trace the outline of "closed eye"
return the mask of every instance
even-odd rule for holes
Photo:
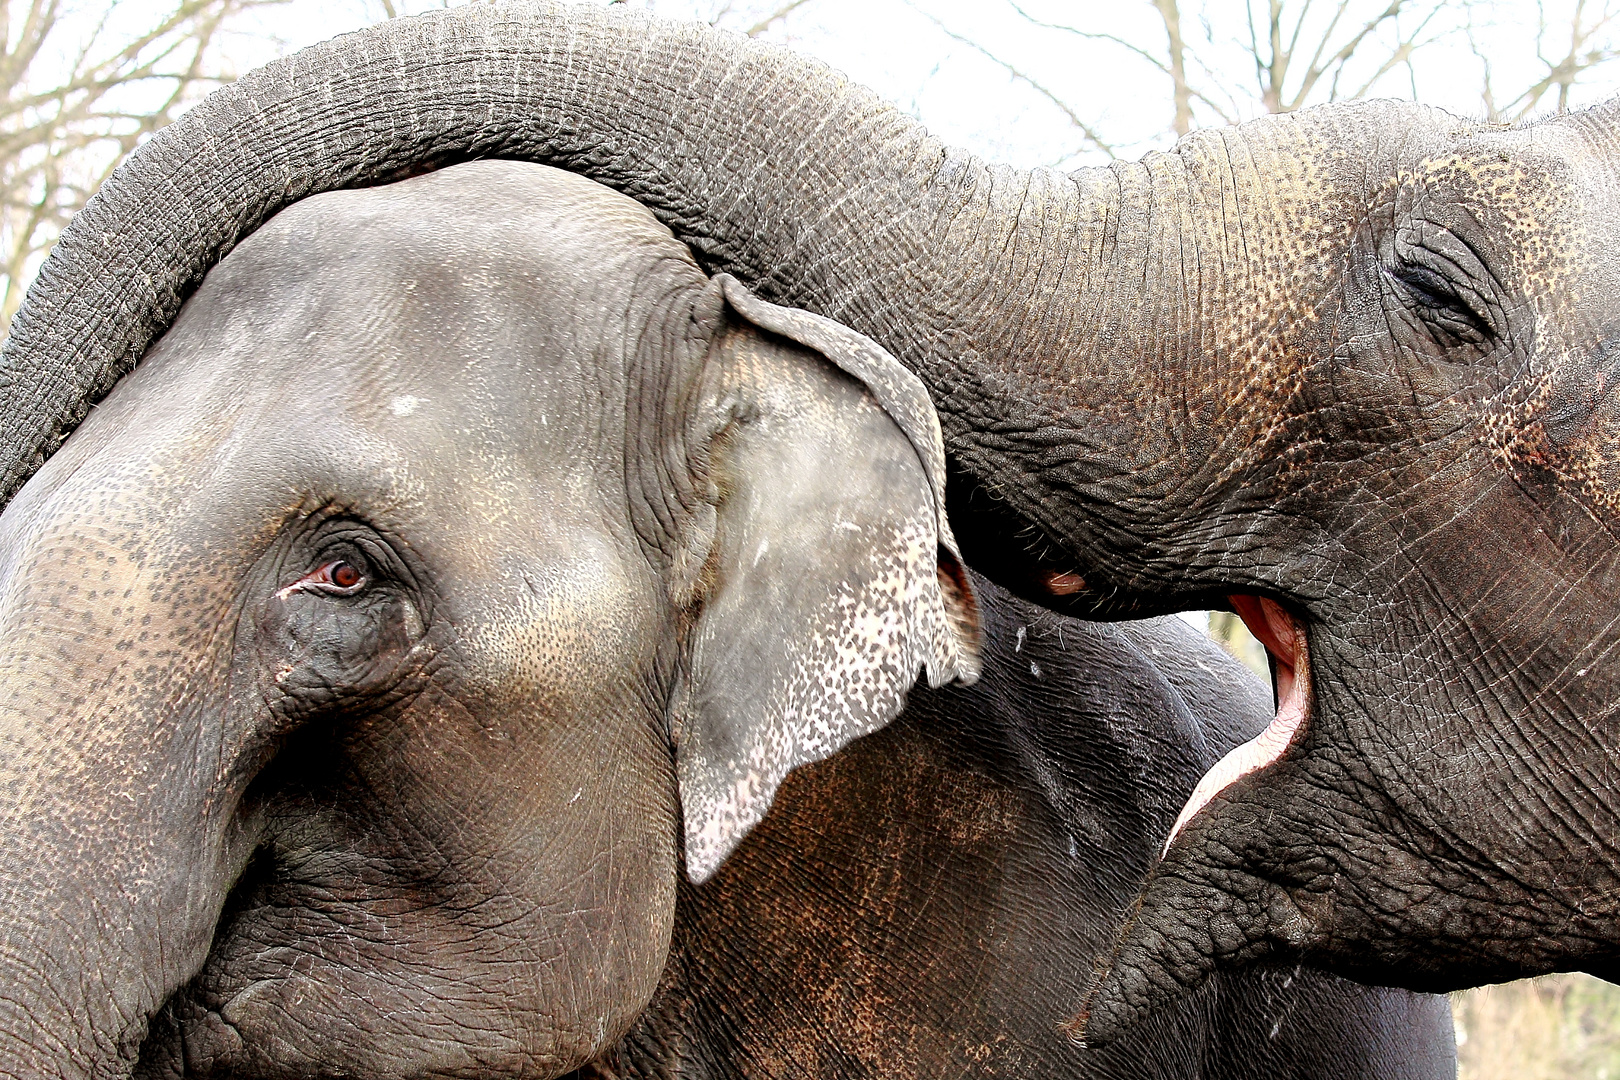
[[[1409,263],[1388,271],[1389,276],[1412,302],[1418,315],[1433,328],[1454,339],[1479,344],[1495,338],[1494,326],[1459,293],[1453,282],[1428,267]]]

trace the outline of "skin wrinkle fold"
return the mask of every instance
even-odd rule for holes
[[[1135,468],[1144,433],[1169,424],[1192,382],[1173,379],[1178,358],[1189,355],[1190,341],[1145,342],[1131,336],[1131,327],[1181,325],[1164,317],[1167,298],[1142,292],[1131,281],[1173,284],[1164,265],[1148,266],[1155,239],[1130,231],[1144,200],[1168,197],[1152,186],[1125,196],[1127,168],[1110,175],[1122,196],[1114,211],[1104,208],[1100,226],[1117,230],[1095,241],[1111,255],[1107,273],[1087,276],[1087,295],[1063,295],[1062,286],[1029,277],[1027,259],[1009,267],[994,261],[995,224],[1008,220],[1007,192],[995,173],[967,159],[954,161],[950,191],[927,187],[917,163],[944,152],[905,122],[806,65],[768,68],[764,55],[690,31],[666,31],[635,20],[605,22],[610,16],[579,14],[553,32],[580,50],[599,48],[599,56],[576,63],[571,52],[541,49],[569,75],[555,96],[527,85],[512,93],[548,98],[521,111],[543,127],[529,142],[502,143],[496,123],[470,137],[461,131],[434,145],[493,152],[532,153],[590,172],[645,198],[694,243],[712,268],[724,263],[749,281],[769,281],[773,298],[789,299],[848,320],[886,345],[937,389],[956,463],[976,481],[1009,500],[1011,511],[1039,528],[1026,561],[1039,570],[1079,571],[1095,592],[1069,601],[1075,609],[1110,615],[1145,611],[1244,588],[1285,596],[1307,607],[1315,634],[1363,637],[1317,654],[1328,658],[1355,654],[1359,663],[1322,674],[1324,730],[1301,751],[1291,785],[1254,783],[1243,790],[1246,813],[1277,816],[1304,837],[1330,838],[1329,823],[1312,814],[1333,792],[1336,746],[1359,756],[1386,781],[1390,802],[1379,809],[1388,824],[1382,841],[1372,829],[1362,838],[1361,863],[1388,878],[1352,883],[1358,892],[1401,887],[1403,835],[1434,829],[1410,788],[1448,771],[1469,754],[1458,732],[1466,726],[1537,730],[1553,698],[1537,692],[1505,713],[1496,700],[1456,698],[1432,685],[1403,683],[1394,657],[1368,643],[1397,639],[1398,621],[1410,629],[1413,613],[1383,601],[1399,577],[1363,578],[1356,572],[1390,550],[1454,575],[1445,606],[1477,594],[1476,584],[1516,572],[1501,554],[1485,550],[1465,561],[1493,532],[1519,535],[1546,521],[1548,541],[1526,539],[1543,575],[1574,577],[1569,564],[1581,562],[1599,582],[1613,578],[1611,543],[1602,499],[1609,463],[1597,447],[1608,422],[1594,403],[1588,441],[1563,450],[1548,443],[1540,418],[1566,397],[1586,416],[1589,407],[1559,380],[1573,351],[1610,338],[1597,308],[1572,306],[1579,295],[1612,295],[1611,268],[1605,260],[1604,189],[1581,178],[1602,176],[1605,118],[1561,120],[1521,131],[1504,131],[1389,103],[1317,111],[1248,126],[1229,135],[1192,137],[1177,148],[1176,159],[1206,162],[1203,185],[1225,186],[1211,175],[1231,175],[1234,221],[1225,219],[1218,246],[1234,245],[1218,289],[1203,298],[1215,320],[1191,340],[1224,381],[1206,392],[1210,423],[1246,432],[1247,448],[1217,462],[1212,477],[1203,463],[1174,457],[1174,447],[1195,445],[1179,433],[1161,435],[1163,467],[1140,476]],[[1514,257],[1535,295],[1522,299],[1525,314],[1538,320],[1533,341],[1526,330],[1503,337],[1506,351],[1540,350],[1525,362],[1537,385],[1514,384],[1474,415],[1466,410],[1480,390],[1469,384],[1452,396],[1420,318],[1388,318],[1390,307],[1404,302],[1375,273],[1394,255],[1378,245],[1412,206],[1376,206],[1365,223],[1358,209],[1386,177],[1396,194],[1416,175],[1424,176],[1423,211],[1440,216],[1453,206],[1467,206],[1474,222],[1501,219],[1494,242]],[[713,145],[730,149],[732,156],[710,155],[683,122],[689,114],[667,102],[671,85],[626,84],[613,57],[624,54],[742,56],[761,71],[782,72],[782,95],[811,113],[815,97],[854,121],[820,128],[838,138],[817,143],[788,128],[770,137],[735,119],[756,109],[775,116],[767,98],[735,113],[712,107]],[[1340,913],[1309,942],[1293,933],[1281,953],[1306,947],[1315,961],[1348,965],[1364,974],[1429,984],[1438,970],[1423,937],[1454,918],[1471,925],[1481,940],[1491,937],[1492,911],[1460,903],[1448,912],[1444,896],[1416,913],[1401,935],[1375,934],[1362,943],[1355,911]],[[1500,521],[1470,533],[1470,523],[1448,515],[1484,472],[1453,469],[1444,479],[1423,475],[1424,455],[1469,428],[1490,428],[1484,447],[1470,445],[1457,456],[1479,466],[1493,448],[1503,468],[1526,478],[1525,488],[1540,497],[1522,501],[1504,486],[1486,494]],[[1529,596],[1541,615],[1493,612],[1493,625],[1463,626],[1468,647],[1490,649],[1528,625],[1544,631],[1550,646],[1568,653],[1584,632],[1612,621],[1612,607],[1601,613],[1577,608],[1571,592],[1559,604],[1542,593]],[[1549,963],[1607,964],[1604,954],[1547,942],[1531,933],[1516,953],[1446,953],[1450,971],[1472,971],[1470,978],[1494,977]],[[1188,852],[1178,882],[1249,893],[1284,874],[1285,853],[1246,848],[1248,879]],[[738,160],[757,163],[778,146],[806,148],[791,197],[757,194],[711,181],[735,171]],[[444,41],[452,26],[479,26],[503,16],[481,12],[426,22],[351,47],[395,56],[404,75],[430,43]],[[1393,475],[1404,462],[1391,502],[1415,509],[1413,516],[1320,513],[1327,492],[1364,492],[1365,473]],[[1430,723],[1440,705],[1460,705],[1445,748],[1411,760],[1410,729]],[[326,141],[358,140],[385,160],[398,135],[365,130],[371,118],[362,116],[352,132],[330,132]],[[1569,865],[1550,884],[1560,889],[1577,880],[1585,892],[1602,893],[1610,871]],[[1097,312],[1098,333],[1090,341],[1071,337],[1076,323],[1040,313],[1078,307]],[[1557,823],[1531,823],[1535,827],[1504,840],[1531,845],[1548,844]],[[908,234],[917,249],[945,252],[931,260],[897,259],[895,235]],[[201,127],[206,110],[168,138],[216,145]],[[322,67],[343,45],[298,61],[307,78],[326,79]],[[1596,684],[1579,698],[1582,709],[1599,714],[1613,691]],[[316,161],[285,163],[282,174],[306,177],[331,156],[327,145]],[[1461,152],[1478,167],[1426,172],[1423,160],[1454,161]],[[583,106],[557,120],[557,101],[577,105],[565,91],[592,87]],[[1501,835],[1488,804],[1469,822],[1483,834]],[[717,106],[701,65],[687,93]],[[1564,558],[1565,534],[1591,545],[1596,555]],[[1131,401],[1136,386],[1169,387],[1160,401]],[[1004,558],[995,567],[1017,586],[1026,569]],[[465,72],[448,65],[434,75],[453,91]],[[641,135],[627,142],[614,130],[628,112]],[[336,167],[341,183],[365,181],[351,160]],[[1079,184],[1052,185],[1051,199],[1079,199]],[[503,75],[484,66],[485,94],[499,94]],[[178,143],[156,140],[145,161],[157,162]],[[1396,691],[1386,709],[1368,708],[1374,690]],[[1355,531],[1329,530],[1321,521],[1326,516],[1355,522]],[[1167,910],[1185,906],[1168,887],[1155,895]],[[834,210],[811,229],[799,226],[815,215],[800,205]],[[1490,775],[1481,786],[1500,805],[1500,775]],[[49,329],[79,325],[71,315],[58,321],[30,313]],[[948,332],[915,337],[909,326],[938,326],[942,319]],[[1145,969],[1158,961],[1140,951],[1125,966]],[[1413,410],[1390,395],[1428,394]],[[542,9],[522,9],[539,23],[562,18]],[[412,119],[433,123],[433,106],[414,107]],[[1491,162],[1503,156],[1524,167],[1512,175]],[[233,190],[251,197],[255,184],[232,179]],[[1448,409],[1455,418],[1440,431],[1431,422]],[[1204,502],[1186,503],[1183,492],[1210,491]],[[1062,208],[1081,221],[1087,208],[1075,202]],[[1557,136],[1583,127],[1594,133],[1579,140]],[[1334,457],[1331,450],[1356,445],[1357,457]],[[1317,163],[1317,174],[1298,176],[1301,161]],[[1269,934],[1259,920],[1249,935],[1258,942]],[[501,60],[525,51],[516,44],[502,47]],[[863,201],[830,197],[851,190],[863,192]],[[1,445],[29,450],[26,440],[6,438]],[[71,236],[58,263],[75,258]],[[1469,660],[1487,668],[1500,661],[1476,655]],[[1172,936],[1182,929],[1167,915],[1163,927]],[[1036,429],[1053,433],[1045,442],[1028,436]],[[522,41],[515,19],[503,31]],[[1595,747],[1576,743],[1571,751],[1585,756]],[[160,264],[186,261],[160,251]],[[1006,328],[1012,324],[1027,332],[1013,340]],[[301,191],[283,182],[277,190],[291,196]],[[1160,965],[1159,983],[1175,982]],[[986,530],[1004,543],[1008,530]],[[1403,431],[1406,438],[1386,439],[1381,433]],[[1116,1011],[1119,1024],[1138,1012]],[[614,34],[629,42],[615,53]],[[566,123],[561,134],[542,125]],[[894,153],[896,142],[916,152]],[[744,84],[727,80],[727,94]],[[1582,756],[1580,768],[1599,768]],[[954,299],[974,298],[959,310]],[[1590,232],[1562,227],[1572,221]],[[183,163],[205,158],[180,154]],[[724,199],[705,202],[718,189]],[[1610,807],[1593,808],[1606,819]],[[930,316],[911,322],[914,311]]]

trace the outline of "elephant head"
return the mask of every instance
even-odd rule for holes
[[[1173,152],[1069,175],[995,167],[940,145],[915,123],[820,66],[725,35],[586,8],[489,4],[381,27],[308,50],[223,90],[144,146],[65,233],[18,318],[0,363],[5,485],[14,490],[145,350],[210,265],[280,206],[317,190],[367,185],[472,157],[517,157],[575,170],[641,200],[714,272],[731,273],[765,299],[830,316],[879,342],[925,382],[941,414],[963,549],[994,579],[1071,613],[1113,617],[1227,603],[1249,614],[1279,664],[1282,709],[1267,737],[1218,769],[1156,870],[1114,967],[1088,1009],[1092,1038],[1102,1038],[1220,966],[1298,957],[1365,979],[1433,990],[1563,968],[1607,973],[1620,953],[1620,805],[1615,782],[1620,586],[1614,372],[1620,331],[1615,106],[1508,128],[1391,101],[1340,105],[1189,136]]]
[[[701,881],[764,813],[783,774],[891,720],[922,668],[935,683],[975,671],[973,603],[945,521],[939,430],[921,385],[871,342],[828,320],[764,304],[730,279],[710,280],[641,206],[578,176],[523,163],[487,162],[297,204],[260,230],[215,269],[138,371],[123,381],[0,516],[0,971],[0,1071],[19,1077],[561,1074],[614,1041],[649,1000],[666,961],[680,860]]]

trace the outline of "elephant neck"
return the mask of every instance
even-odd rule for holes
[[[998,1046],[1003,1069],[1017,1066],[1007,1052],[1056,1065],[1075,1056],[1058,1029],[1079,992],[1113,918],[1079,918],[1053,895],[1088,896],[1082,883],[1045,855],[1066,843],[1031,821],[1026,792],[991,768],[964,766],[938,736],[905,722],[849,754],[794,774],[780,792],[776,809],[714,879],[699,888],[683,884],[671,960],[655,1002],[619,1049],[613,1075],[715,1080],[753,1075],[752,1062],[791,1059],[800,1075],[940,1078],[956,1074],[962,1045]],[[997,931],[1012,923],[1022,938],[1031,924],[1066,928],[1028,966],[1016,966],[1009,955],[1026,945]],[[1105,899],[1122,910],[1123,893]],[[1025,856],[1032,850],[1043,853],[1034,865]]]
[[[1203,759],[1180,759],[1177,739],[1145,740],[1166,751],[1151,761],[1111,727],[1089,660],[1114,654],[1113,631],[1080,629],[1060,639],[1033,609],[983,586],[990,640],[986,674],[976,688],[917,689],[900,720],[827,760],[789,774],[769,815],[706,884],[681,886],[671,956],[656,998],[620,1046],[582,1077],[727,1078],[761,1074],[939,1078],[968,1075],[1088,1075],[1095,1065],[1061,1031],[1122,914]],[[1083,708],[1055,707],[1041,731],[1030,733],[1027,719],[1044,677],[1055,679],[1063,701],[1085,700]],[[1115,1069],[1146,1052],[1135,1042],[1112,1052],[1101,1064]],[[1121,787],[1121,775],[1148,776],[1147,782]],[[1182,1051],[1195,1061],[1201,1050],[1188,1038]]]

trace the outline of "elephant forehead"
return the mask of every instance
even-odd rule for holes
[[[325,192],[290,206],[245,240],[210,275],[222,289],[259,294],[267,283],[281,292],[309,280],[334,282],[338,293],[361,296],[374,289],[410,292],[405,308],[436,302],[435,289],[442,289],[455,304],[466,304],[469,292],[496,291],[517,302],[541,305],[547,318],[564,320],[569,309],[592,323],[605,313],[591,303],[623,291],[636,274],[655,264],[699,283],[703,278],[688,250],[636,201],[575,174],[518,161],[472,162],[381,187]]]
[[[314,435],[340,418],[389,441],[403,431],[423,455],[473,466],[510,454],[581,461],[622,422],[627,371],[647,325],[670,295],[705,281],[684,249],[636,203],[569,173],[509,162],[486,161],[378,189],[329,193],[293,206],[240,246],[210,275],[171,330],[126,383],[136,383],[166,366],[180,372],[166,398],[187,403],[204,425],[221,402],[256,403],[264,429],[299,423]]]
[[[491,253],[472,229],[444,236],[429,228],[382,229],[359,243],[337,226],[355,224],[357,210],[394,201],[374,192],[374,198],[334,202],[313,232],[340,250],[296,253],[291,230],[269,244],[246,243],[216,270],[144,362],[111,393],[31,487],[56,489],[76,477],[74,499],[127,515],[139,502],[158,533],[176,521],[202,518],[197,500],[211,495],[252,505],[255,491],[273,491],[272,510],[326,497],[342,502],[375,495],[394,502],[436,502],[455,509],[459,519],[490,527],[533,520],[543,503],[584,506],[601,487],[594,463],[623,457],[603,452],[623,440],[624,371],[627,286],[613,272],[577,273],[590,260],[557,241]]]

